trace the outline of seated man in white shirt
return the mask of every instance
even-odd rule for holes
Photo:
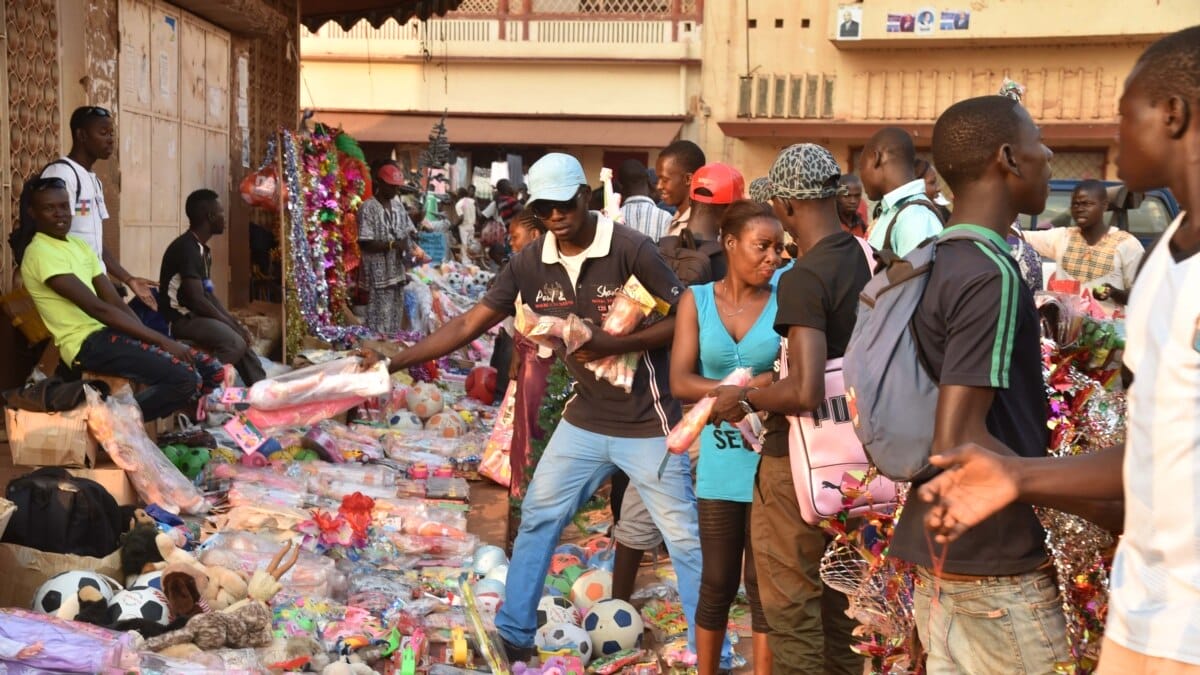
[[[923,177],[916,176],[914,171],[915,153],[912,137],[901,128],[887,126],[869,139],[862,152],[859,164],[859,172],[865,193],[870,200],[881,202],[882,209],[869,232],[868,241],[876,250],[892,252],[899,256],[905,256],[925,240],[941,231],[944,224],[937,206],[926,198],[926,185]]]

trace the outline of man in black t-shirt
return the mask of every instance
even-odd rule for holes
[[[675,329],[673,315],[624,336],[609,335],[598,328],[622,286],[634,275],[650,293],[674,308],[684,288],[648,237],[586,208],[590,190],[578,159],[561,153],[549,153],[533,165],[528,173],[529,207],[548,232],[512,257],[482,301],[391,361],[393,371],[440,357],[465,345],[525,304],[538,314],[564,318],[572,314],[595,324],[590,341],[563,361],[575,380],[573,393],[535,471],[523,501],[521,521],[509,569],[506,599],[494,621],[511,659],[528,660],[533,654],[537,607],[552,554],[563,529],[581,503],[618,467],[628,475],[667,544],[678,578],[682,607],[691,626],[699,593],[700,561],[698,521],[688,456],[667,454],[666,436],[680,418],[680,405],[670,396],[667,347]],[[627,393],[583,367],[603,356],[639,353],[631,390]]]
[[[842,357],[856,321],[858,296],[871,276],[862,244],[841,227],[835,203],[840,177],[839,167],[827,149],[815,144],[798,144],[783,150],[769,172],[769,193],[776,213],[802,254],[779,281],[775,330],[787,340],[789,376],[765,388],[718,387],[713,421],[737,422],[747,414],[768,411],[767,433],[757,474],[751,516],[751,535],[763,609],[770,627],[769,638],[776,673],[820,673],[860,675],[864,660],[849,649],[855,623],[845,615],[846,596],[822,585],[818,569],[827,541],[820,528],[806,524],[799,510],[788,453],[788,414],[814,411],[825,401],[824,378],[826,361]]]
[[[223,207],[216,192],[201,188],[190,194],[185,203],[185,212],[189,220],[189,229],[170,244],[164,254],[160,270],[161,313],[170,324],[173,337],[190,342],[211,353],[221,363],[233,364],[247,387],[265,378],[265,372],[257,354],[252,349],[253,338],[246,327],[230,314],[215,295],[211,276],[212,257],[207,242],[212,236],[224,233],[226,224]]]
[[[1042,213],[1048,192],[1050,151],[1042,144],[1037,126],[1017,101],[1002,96],[985,96],[956,103],[940,116],[933,133],[933,158],[957,198],[947,233],[968,228],[987,238],[988,243],[958,238],[939,244],[935,263],[912,325],[921,360],[940,389],[934,424],[933,454],[970,442],[1002,455],[1045,457],[1048,440],[1046,402],[1040,348],[1040,324],[1032,293],[1020,278],[1018,265],[1010,256],[1005,237],[1018,213]],[[919,635],[927,654],[929,671],[975,673],[1056,672],[1056,664],[1071,661],[1055,576],[1044,547],[1045,534],[1030,505],[1007,505],[949,546],[932,546],[922,523],[931,505],[919,499],[909,499],[897,526],[890,550],[895,556],[917,564],[913,609]],[[945,557],[940,570],[934,557]]]

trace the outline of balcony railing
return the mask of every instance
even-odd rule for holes
[[[587,44],[640,44],[649,45],[696,41],[703,13],[703,0],[464,0],[457,11],[425,22],[415,20],[403,25],[388,20],[377,30],[363,20],[348,31],[329,23],[315,35],[302,28],[302,36],[307,40],[381,40],[411,42],[437,41],[455,43],[517,42]]]

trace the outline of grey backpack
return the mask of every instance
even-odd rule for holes
[[[888,251],[879,251],[880,268],[861,292],[856,324],[844,355],[843,364],[848,406],[856,433],[874,464],[883,475],[897,481],[923,480],[938,471],[928,461],[934,433],[934,422],[939,392],[938,385],[921,362],[911,323],[926,288],[939,243],[954,239],[971,239],[996,248],[986,237],[966,229],[950,231],[926,241],[902,259]]]

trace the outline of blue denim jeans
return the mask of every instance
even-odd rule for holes
[[[927,653],[927,674],[932,675],[990,675],[1048,674],[1056,672],[1055,665],[1070,660],[1064,615],[1053,571],[1041,570],[1008,577],[990,577],[969,581],[952,581],[935,578],[926,568],[918,568],[915,581],[914,610],[919,637]]]
[[[536,608],[542,593],[552,554],[563,530],[581,504],[594,493],[609,475],[619,468],[628,475],[665,540],[677,577],[682,606],[689,623],[689,646],[694,650],[693,623],[701,579],[701,558],[697,510],[687,455],[671,455],[660,480],[657,470],[666,452],[666,438],[617,438],[586,431],[563,420],[556,428],[536,469],[523,502],[521,524],[514,544],[507,582],[506,599],[496,617],[495,626],[506,641],[515,646],[532,646],[536,627]]]

